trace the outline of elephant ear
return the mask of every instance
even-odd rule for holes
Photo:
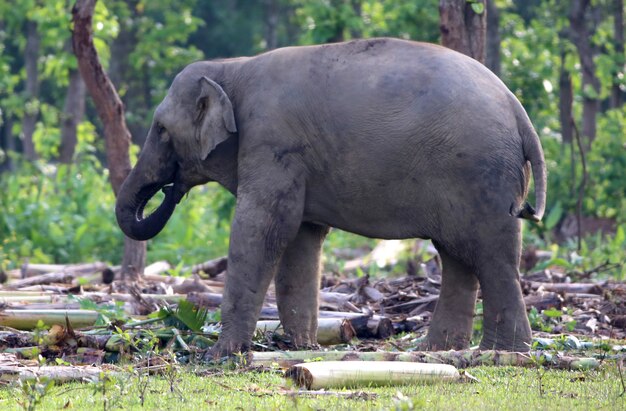
[[[202,160],[206,159],[210,152],[219,144],[227,139],[231,133],[237,132],[232,104],[230,100],[220,85],[203,75],[200,80],[200,93],[196,101],[196,112],[194,117],[196,124],[196,139],[200,149],[199,153]]]

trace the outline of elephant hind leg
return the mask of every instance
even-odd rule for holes
[[[471,270],[469,266],[452,257],[443,247],[439,246],[437,248],[442,260],[443,269],[441,291],[428,332],[426,343],[429,350],[468,349],[473,330],[473,318],[478,286],[478,279]]]
[[[329,230],[327,227],[303,222],[296,237],[287,247],[281,259],[275,279],[277,298],[277,303],[280,319],[286,334],[289,335],[295,347],[305,347],[317,344],[317,333],[318,299],[320,283],[320,263],[322,244]]]
[[[487,232],[481,237],[481,246],[478,250],[476,265],[483,301],[483,335],[480,345],[480,349],[493,349],[513,351],[529,351],[532,335],[520,283],[519,267],[521,252],[521,229],[519,219],[504,219],[500,221],[493,221],[490,225],[482,228]]]

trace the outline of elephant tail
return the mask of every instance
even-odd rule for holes
[[[514,214],[518,217],[538,222],[541,220],[545,212],[546,200],[547,173],[543,150],[540,142],[539,137],[526,113],[518,102],[521,112],[518,116],[518,127],[522,140],[524,157],[530,164],[533,176],[535,192],[535,207],[533,207],[527,202]]]

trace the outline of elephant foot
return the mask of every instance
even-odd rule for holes
[[[219,338],[214,346],[206,351],[203,357],[203,361],[219,361],[233,357],[239,354],[249,352],[251,344],[250,341],[244,342],[239,340],[223,338]]]
[[[425,340],[420,343],[420,349],[430,351],[463,350],[469,348],[470,336],[463,332],[456,332],[444,330],[430,330]]]
[[[298,339],[289,338],[284,341],[286,344],[289,350],[299,351],[312,350],[320,350],[320,345],[314,342],[298,340]]]
[[[527,352],[531,349],[532,340],[531,336],[526,336],[515,338],[506,338],[502,337],[498,338],[490,338],[489,336],[485,335],[481,341],[479,348],[482,350],[498,350],[514,352]]]

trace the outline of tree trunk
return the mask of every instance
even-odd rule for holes
[[[16,151],[16,142],[12,132],[13,126],[13,118],[7,113],[3,113],[3,123],[1,128],[0,126],[0,132],[4,139],[3,146],[5,153],[5,157],[0,164],[0,172],[7,171],[14,171],[15,167],[14,163],[11,158],[8,154]]]
[[[486,52],[486,60],[485,64],[492,72],[498,76],[500,76],[501,70],[501,57],[500,52],[501,52],[500,21],[499,11],[495,3],[495,0],[487,0],[487,29]]]
[[[333,33],[327,41],[329,43],[341,42],[345,40],[344,31],[346,27],[346,22],[340,18],[336,18],[335,23],[333,29]],[[338,12],[342,6],[343,0],[330,0],[330,4],[332,8],[334,13]]]
[[[277,4],[279,0],[266,0],[263,2],[264,10],[264,18],[265,28],[264,37],[266,45],[266,50],[271,50],[277,48],[277,30],[279,15],[279,5]]]
[[[84,115],[85,111],[85,97],[86,95],[85,86],[78,69],[70,69],[69,74],[69,82],[62,116],[61,131],[61,142],[59,152],[59,161],[67,165],[72,163],[77,143],[77,127]]]
[[[123,182],[131,170],[129,155],[129,148],[131,141],[131,137],[125,122],[123,105],[113,85],[104,71],[93,43],[92,30],[92,17],[96,0],[77,0],[72,10],[74,29],[72,35],[72,41],[74,52],[78,60],[79,69],[89,93],[93,100],[99,116],[104,126],[104,130],[107,162],[110,172],[110,180],[116,197]],[[122,279],[136,280],[142,275],[145,264],[146,242],[138,242],[126,238],[122,266]]]
[[[615,62],[616,67],[613,79],[613,83],[611,93],[611,108],[620,108],[623,103],[624,91],[620,88],[620,83],[619,75],[624,76],[624,50],[624,5],[623,0],[614,0],[613,4],[614,26],[614,31],[615,53],[616,57]]]
[[[113,84],[117,89],[126,91],[121,97],[125,106],[132,107],[146,106],[142,100],[146,94],[143,85],[143,75],[139,79],[133,78],[133,73],[138,72],[130,66],[130,56],[138,42],[137,35],[137,23],[141,17],[138,11],[138,0],[126,0],[123,4],[127,7],[131,18],[123,19],[119,22],[120,27],[118,36],[114,39],[111,45],[110,50],[111,55],[110,62],[107,72]],[[148,131],[140,120],[126,124],[131,134],[132,141],[139,146],[143,146]],[[141,113],[136,112],[137,117],[142,117]],[[149,106],[145,110],[151,110],[153,106]]]
[[[467,55],[483,63],[485,59],[486,16],[487,12],[484,6],[485,0],[477,0],[471,3],[466,0],[440,0],[439,4],[440,18],[440,30],[442,38],[442,45]],[[483,9],[481,13],[476,13],[472,7],[473,4],[482,4]]]
[[[351,0],[351,4],[354,14],[355,18],[361,19],[362,17],[362,0]],[[364,37],[363,36],[363,35],[361,27],[357,27],[352,27],[350,31],[351,35],[351,38],[355,39]]]
[[[585,145],[589,145],[595,138],[596,134],[596,116],[599,109],[599,104],[600,82],[596,75],[595,63],[593,57],[593,51],[591,41],[591,34],[587,27],[585,19],[586,12],[591,9],[591,4],[590,0],[572,0],[569,16],[570,24],[570,36],[577,49],[581,65],[582,71],[583,107],[582,130],[582,135],[587,140]]]
[[[559,81],[559,109],[561,129],[562,139],[562,143],[567,144],[571,144],[573,140],[573,133],[572,122],[573,116],[572,112],[573,98],[572,80],[569,72],[565,67],[566,52],[565,54],[564,50],[561,54],[561,61]]]
[[[33,21],[27,21],[26,26],[27,34],[25,50],[26,85],[26,107],[23,119],[22,134],[23,132],[23,151],[26,158],[31,161],[36,159],[37,155],[34,147],[33,136],[39,111],[38,94],[39,96],[38,65],[38,60],[40,49],[40,37],[38,31],[37,23]]]

